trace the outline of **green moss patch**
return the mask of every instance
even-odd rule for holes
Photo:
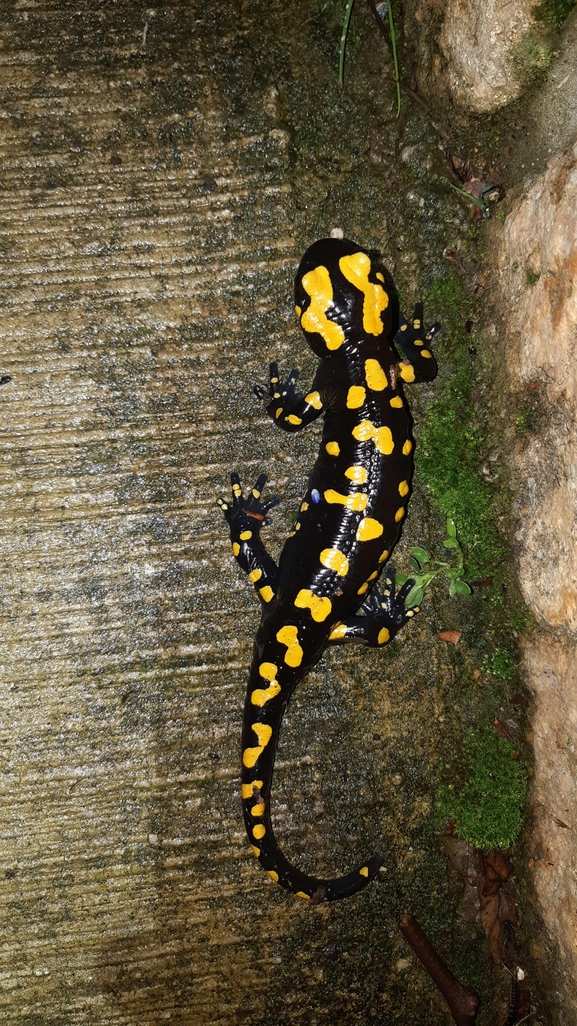
[[[441,363],[453,368],[453,373],[446,381],[444,392],[428,406],[421,424],[417,459],[419,475],[444,517],[449,517],[455,522],[457,533],[465,551],[467,575],[482,576],[500,560],[502,553],[492,513],[493,496],[489,486],[480,474],[482,433],[475,416],[471,367],[465,325],[472,312],[472,301],[466,294],[460,280],[452,273],[437,280],[427,296],[427,308],[439,314],[443,324]]]
[[[476,847],[486,850],[510,846],[517,837],[521,826],[526,787],[526,770],[512,744],[495,732],[491,726],[482,730],[470,731],[463,744],[466,766],[463,784],[444,784],[439,787],[438,808],[442,816],[454,821],[456,834]]]

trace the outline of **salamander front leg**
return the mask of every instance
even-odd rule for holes
[[[295,432],[301,430],[320,416],[323,410],[323,406],[319,392],[314,389],[304,397],[296,391],[295,387],[299,372],[295,369],[291,371],[284,383],[280,381],[277,363],[270,363],[270,379],[269,390],[259,385],[255,386],[253,390],[255,395],[265,402],[266,411],[269,417],[282,429],[289,432]]]
[[[220,497],[217,501],[229,525],[233,552],[238,564],[245,572],[254,585],[260,600],[264,603],[271,602],[278,586],[278,567],[266,550],[260,538],[260,532],[264,524],[268,523],[267,513],[280,502],[280,498],[275,496],[265,502],[261,502],[261,494],[267,479],[265,474],[260,475],[254,486],[244,498],[238,473],[231,473],[232,501],[228,503]]]
[[[436,362],[429,348],[430,341],[442,330],[439,321],[427,330],[423,323],[423,303],[418,303],[415,307],[412,320],[408,323],[402,317],[399,329],[394,338],[395,345],[401,349],[405,357],[398,365],[398,371],[401,378],[406,383],[430,381],[435,378],[437,371]]]
[[[360,608],[359,613],[334,627],[329,637],[329,642],[335,644],[355,641],[363,643],[371,647],[381,647],[393,639],[406,622],[412,618],[419,610],[419,605],[408,609],[405,606],[405,600],[414,583],[410,578],[395,595],[395,568],[391,565],[386,569],[385,587],[382,594],[375,584]]]

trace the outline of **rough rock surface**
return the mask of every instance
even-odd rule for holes
[[[518,98],[524,87],[523,67],[545,59],[537,33],[533,36],[535,26],[532,11],[535,6],[534,0],[518,0],[505,4],[497,0],[451,0],[440,8],[437,0],[422,0],[416,15],[417,21],[430,27],[432,17],[441,15],[443,20],[438,39],[439,52],[431,55],[432,65],[429,69],[425,60],[419,77],[421,90],[426,89],[424,79],[432,76],[436,91],[447,94],[457,106],[474,113],[489,113]]]
[[[557,56],[544,83],[534,95],[531,106],[524,119],[525,132],[509,165],[509,172],[523,178],[528,171],[536,174],[544,170],[547,162],[554,154],[563,152],[570,147],[573,139],[577,133],[577,8],[575,8],[565,23],[556,45]]]
[[[558,1020],[564,1026],[577,1024],[577,998],[573,981],[577,973],[577,947],[574,923],[577,914],[575,789],[577,785],[577,758],[575,752],[577,702],[575,646],[577,639],[577,542],[576,517],[577,475],[577,375],[574,356],[577,332],[577,144],[551,161],[545,171],[514,204],[502,226],[493,226],[491,259],[496,267],[494,300],[501,317],[506,348],[507,406],[511,436],[516,426],[512,473],[516,486],[516,537],[519,577],[524,597],[539,624],[524,646],[524,671],[535,700],[532,728],[535,748],[533,857],[530,863],[536,897],[555,952]]]
[[[577,394],[577,370],[574,357],[577,323],[577,145],[566,154],[551,161],[546,172],[514,206],[504,224],[497,251],[500,294],[507,299],[507,335],[510,347],[508,365],[511,389],[520,398],[520,405],[540,407],[542,426],[535,436],[520,442],[516,460],[519,482],[518,529],[519,561],[522,591],[528,604],[540,622],[577,631],[577,534],[576,511],[577,483],[577,433],[575,413]]]

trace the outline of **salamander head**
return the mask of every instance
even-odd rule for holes
[[[326,357],[335,353],[348,342],[360,342],[363,337],[378,336],[390,329],[390,299],[382,270],[366,251],[350,240],[329,238],[315,242],[303,256],[295,280],[295,304],[302,328],[313,351],[320,357]]]

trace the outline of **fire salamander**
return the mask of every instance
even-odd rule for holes
[[[299,896],[317,903],[348,897],[367,885],[377,874],[383,859],[374,855],[353,872],[331,880],[306,875],[288,861],[275,841],[270,816],[271,780],[282,715],[297,684],[317,662],[327,646],[357,641],[376,648],[386,645],[419,608],[405,609],[410,580],[396,594],[394,569],[386,563],[400,533],[411,489],[412,455],[411,422],[400,384],[433,380],[437,365],[427,345],[440,326],[424,330],[420,303],[409,325],[402,318],[392,340],[391,294],[382,268],[368,252],[346,239],[327,238],[313,244],[304,255],[295,278],[296,312],[308,342],[320,361],[311,390],[303,396],[296,391],[297,370],[281,383],[275,362],[270,366],[270,390],[257,386],[254,391],[264,401],[269,418],[287,432],[299,431],[321,416],[325,419],[320,450],[295,524],[283,548],[278,567],[264,547],[260,535],[269,511],[280,499],[261,500],[267,475],[261,475],[245,497],[237,473],[231,475],[232,501],[217,500],[230,526],[233,555],[254,586],[263,608],[256,640],[245,705],[242,745],[242,800],[246,827],[254,854],[272,879]],[[380,593],[377,581],[385,567],[386,586]],[[393,344],[403,352],[400,361]]]

